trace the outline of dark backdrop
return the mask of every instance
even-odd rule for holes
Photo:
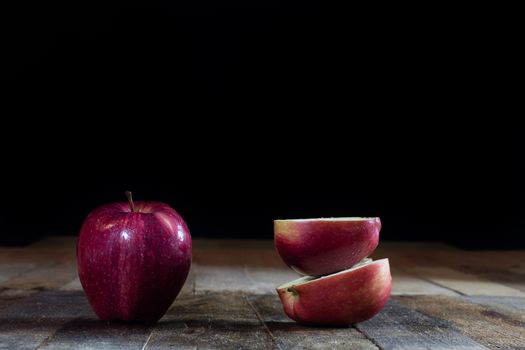
[[[468,247],[525,247],[523,216],[525,212],[525,148],[521,127],[505,118],[512,115],[511,101],[516,95],[501,78],[512,76],[513,46],[501,34],[513,23],[495,24],[487,17],[475,16],[477,9],[445,8],[328,8],[317,2],[235,2],[97,1],[93,2],[14,3],[1,5],[4,27],[2,82],[7,91],[3,96],[2,159],[2,197],[0,201],[0,243],[23,243],[47,234],[77,234],[83,218],[97,205],[124,199],[123,191],[132,189],[136,199],[167,201],[185,217],[195,237],[272,238],[272,219],[332,216],[381,216],[383,223],[383,239],[440,240]]]

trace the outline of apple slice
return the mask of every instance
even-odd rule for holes
[[[286,264],[299,273],[304,275],[317,276],[326,275],[350,268],[373,252],[378,245],[381,220],[377,218],[330,218],[287,220],[274,220],[274,236],[275,246],[279,254]]]
[[[385,305],[390,295],[392,281],[390,271],[388,259],[377,260],[365,259],[354,267],[331,275],[320,277],[306,276],[279,286],[277,290],[285,312],[289,317],[299,323],[309,325],[323,325],[342,326],[364,321],[376,315]]]

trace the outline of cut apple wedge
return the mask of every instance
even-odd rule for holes
[[[350,268],[373,252],[378,245],[381,222],[379,218],[330,218],[287,220],[274,220],[274,240],[276,249],[285,263],[300,274],[315,276],[327,275]]]
[[[309,325],[322,325],[343,326],[364,321],[376,315],[385,305],[390,295],[392,281],[390,271],[388,258],[375,261],[370,259],[365,259],[350,269],[326,276],[316,277],[306,276],[279,286],[277,292],[281,300],[285,313],[292,319],[299,323]]]

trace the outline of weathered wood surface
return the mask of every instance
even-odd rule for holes
[[[391,271],[393,282],[391,294],[394,295],[449,295],[456,296],[460,294],[455,291],[439,285],[431,281],[425,280],[402,269],[391,266]]]
[[[411,308],[404,306],[398,302],[398,297],[394,297],[389,302],[382,312],[375,317],[369,320],[356,325],[356,328],[362,332],[369,338],[373,340],[380,348],[389,349],[485,349],[482,345],[456,328],[450,322],[421,313]]]
[[[273,347],[273,340],[241,292],[235,293],[213,293],[191,296],[184,296],[178,299],[152,333],[147,349],[186,348],[255,349],[267,349]]]
[[[16,264],[0,264],[0,283],[2,283],[15,277],[25,272],[34,268],[36,266],[33,264],[18,264],[14,263]]]
[[[303,327],[286,318],[274,287],[299,277],[284,265],[273,247],[272,241],[214,240],[195,240],[193,265],[183,290],[165,316],[154,326],[99,321],[90,308],[75,271],[75,237],[51,237],[23,248],[0,248],[0,349],[306,349],[525,349],[525,251],[465,251],[437,243],[383,242],[374,254],[374,258],[389,257],[393,278],[392,297],[383,311],[371,320],[349,327],[337,328]]]
[[[444,296],[427,296],[411,297],[407,296],[405,297],[399,297],[400,303],[431,317],[446,321],[467,336],[489,348],[497,349],[508,348],[516,348],[521,349],[525,348],[525,322],[519,319],[518,315],[511,312],[507,312],[502,308],[496,308],[478,304],[473,304],[466,299],[458,298],[452,298]]]
[[[430,281],[436,284],[450,289],[464,295],[506,296],[516,296],[525,297],[525,293],[517,289],[509,287],[505,285],[487,280],[477,276],[445,267],[415,267],[406,269],[423,279]]]
[[[69,262],[45,264],[39,266],[28,270],[2,283],[2,287],[9,289],[58,289],[77,275],[75,262],[71,261]]]
[[[78,292],[65,296],[64,294],[53,291],[43,291],[39,293],[34,293],[16,300],[14,302],[0,310],[0,349],[34,349],[37,347],[55,332],[60,326],[80,313],[90,312],[89,308],[82,293]]]

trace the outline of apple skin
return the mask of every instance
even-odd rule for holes
[[[317,219],[311,220],[274,220],[274,240],[276,249],[285,263],[300,274],[314,276],[326,275],[350,268],[373,252],[379,243],[379,232],[381,228],[381,222],[379,218],[362,218],[364,219],[344,220]]]
[[[381,259],[361,267],[319,278],[303,284],[294,285],[292,281],[277,288],[277,292],[281,300],[285,313],[292,319],[299,323],[307,325],[344,326],[364,321],[376,315],[385,305],[389,299],[392,282],[388,259]]]
[[[180,291],[187,277],[190,268],[192,255],[192,242],[188,227],[180,215],[168,205],[160,202],[143,202],[137,201],[133,213],[129,203],[115,203],[102,206],[96,209],[87,216],[81,228],[77,244],[77,259],[78,273],[82,286],[93,309],[100,319],[108,321],[115,320],[130,321],[155,322],[163,316]]]

